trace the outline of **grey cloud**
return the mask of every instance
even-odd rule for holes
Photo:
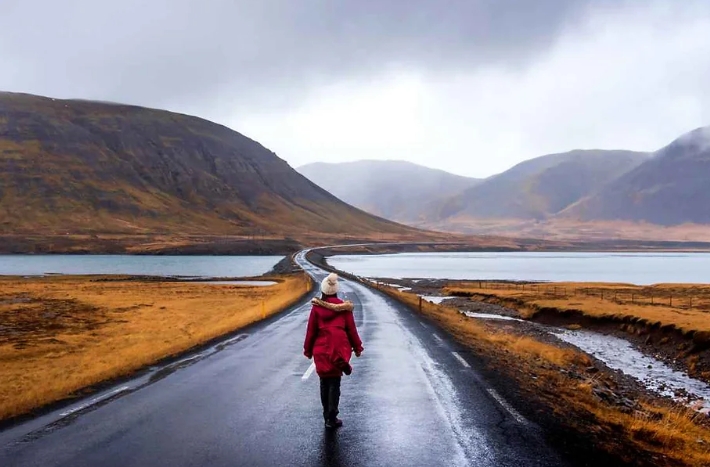
[[[528,64],[556,38],[561,29],[577,20],[590,5],[603,2],[590,0],[447,0],[360,0],[356,1],[306,0],[203,1],[199,0],[64,0],[5,0],[0,12],[0,89],[25,91],[61,97],[80,97],[112,100],[172,108],[231,107],[254,104],[279,106],[299,98],[312,86],[343,77],[365,76],[393,66],[430,70],[469,69],[492,63],[514,67]]]

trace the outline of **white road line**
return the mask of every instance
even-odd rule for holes
[[[60,413],[60,417],[65,417],[74,413],[78,412],[94,405],[100,402],[130,389],[128,386],[124,386],[102,396],[95,398],[90,401],[86,403],[68,410],[64,412]]]
[[[421,326],[425,328],[428,328],[427,324],[426,324],[422,322],[420,322]]]
[[[302,377],[302,380],[306,380],[311,376],[315,369],[315,363],[311,363],[311,364],[306,371]]]
[[[466,368],[470,368],[470,366],[468,362],[460,355],[456,352],[452,352],[452,355]]]
[[[443,341],[443,339],[439,336],[436,334],[434,333],[432,334],[435,339],[439,342],[442,343]]]
[[[486,390],[495,400],[515,418],[520,424],[527,425],[528,421],[519,413],[504,399],[494,390],[494,389],[490,388]]]

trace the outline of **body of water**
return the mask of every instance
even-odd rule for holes
[[[405,253],[401,254],[337,256],[328,259],[329,264],[341,270],[365,277],[390,278],[396,279],[415,278],[465,280],[496,280],[610,282],[632,283],[642,285],[660,283],[710,283],[710,254],[702,253],[545,253],[533,252],[507,253]]]
[[[270,271],[284,256],[152,256],[112,255],[0,255],[0,275],[9,275],[32,276],[51,274],[85,275],[96,274],[113,274],[167,276],[185,276],[194,278],[217,277],[248,277],[261,275]]]

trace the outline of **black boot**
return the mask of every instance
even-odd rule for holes
[[[343,424],[342,420],[338,419],[339,418],[335,418],[331,420],[326,420],[325,424],[325,428],[330,429],[335,429],[340,428]]]
[[[335,378],[321,378],[321,399],[323,406],[325,425],[326,428],[337,428],[342,426],[342,421],[337,418],[340,394],[340,384],[341,380],[340,376]]]

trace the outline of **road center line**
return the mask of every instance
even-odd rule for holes
[[[452,352],[452,355],[466,368],[470,368],[470,364],[459,354],[456,352]]]
[[[439,336],[436,334],[434,333],[432,334],[435,339],[439,342],[442,343],[443,341],[443,339]]]
[[[302,377],[302,380],[306,380],[311,376],[315,369],[315,364],[313,361]]]
[[[528,424],[527,420],[518,412],[504,399],[494,390],[494,389],[490,388],[486,390],[502,407],[510,413],[517,422],[524,425]]]

